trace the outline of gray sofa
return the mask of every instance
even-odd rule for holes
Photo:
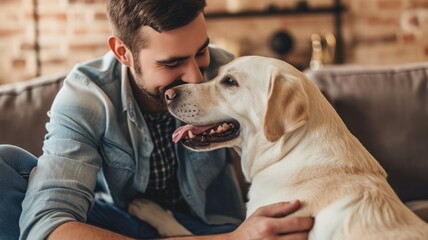
[[[0,85],[0,144],[12,144],[23,148],[37,156],[42,155],[42,144],[46,133],[45,124],[48,120],[47,113],[52,103],[54,98],[61,87],[66,74],[57,74],[59,75],[41,77],[20,83],[16,83],[7,85]]]
[[[335,108],[350,130],[383,166],[389,175],[388,180],[398,195],[411,209],[428,222],[428,63],[381,67],[379,66],[368,67],[354,66],[332,66],[316,71],[304,71],[320,88]],[[38,78],[23,83],[0,86],[0,144],[11,144],[19,146],[38,156],[42,153],[43,137],[46,131],[44,125],[48,121],[47,112],[56,94],[60,88],[65,75],[60,75]]]

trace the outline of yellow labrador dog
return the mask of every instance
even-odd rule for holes
[[[281,201],[301,200],[303,205],[294,215],[315,216],[315,224],[309,235],[311,239],[369,240],[392,239],[428,239],[428,224],[419,218],[401,202],[387,182],[385,171],[365,148],[349,131],[338,115],[313,82],[306,78],[304,74],[283,61],[263,57],[249,56],[237,59],[223,67],[215,79],[206,83],[182,85],[168,90],[165,95],[169,111],[177,118],[189,124],[176,130],[173,137],[174,141],[180,141],[189,148],[196,151],[207,151],[223,147],[232,147],[241,155],[242,169],[246,178],[251,184],[247,209],[247,216],[251,215],[258,207]]]

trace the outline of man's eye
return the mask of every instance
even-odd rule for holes
[[[163,65],[169,68],[173,68],[179,66],[181,62],[182,61],[173,61],[175,62],[166,63]]]
[[[196,56],[201,56],[205,54],[207,48],[205,48],[196,54],[198,55]]]

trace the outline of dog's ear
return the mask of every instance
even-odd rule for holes
[[[264,134],[269,141],[274,142],[284,135],[295,130],[305,124],[309,118],[309,100],[301,80],[294,76],[288,75],[284,76],[279,71],[274,71],[271,77],[270,88],[267,104],[267,109],[264,118]]]

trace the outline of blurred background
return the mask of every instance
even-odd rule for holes
[[[318,69],[327,64],[350,64],[377,65],[428,61],[428,0],[268,0],[264,1],[254,0],[207,0],[206,19],[211,42],[226,48],[237,56],[246,55],[259,55],[279,58],[289,62],[301,70],[309,68]],[[23,81],[37,76],[68,72],[74,64],[101,56],[108,50],[106,41],[110,31],[105,13],[104,0],[0,0],[0,84]]]

